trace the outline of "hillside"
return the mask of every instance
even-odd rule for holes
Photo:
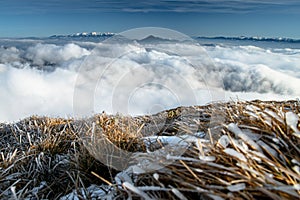
[[[181,107],[161,112],[155,115],[134,117],[117,115],[113,116],[102,113],[86,119],[69,119],[40,117],[34,116],[9,124],[0,124],[0,142],[1,146],[0,167],[0,199],[7,199],[141,199],[295,199],[300,198],[300,132],[299,123],[300,105],[299,101],[276,102],[272,101],[253,101],[243,102],[214,103],[204,106]]]

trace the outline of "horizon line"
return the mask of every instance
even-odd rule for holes
[[[118,35],[119,33],[107,31],[102,32],[96,31],[92,31],[90,32],[80,32],[65,34],[54,34],[46,36],[33,36],[35,35],[29,36],[11,36],[13,37],[5,36],[0,36],[0,39],[41,39],[55,37],[97,37],[101,36],[102,33],[104,38],[104,36],[109,36]],[[185,34],[188,36],[192,38],[214,39],[245,39],[243,40],[252,39],[256,39],[257,37],[257,40],[262,39],[276,39],[283,40],[288,39],[296,41],[299,40],[300,42],[300,38],[291,37],[277,36],[272,36],[274,37],[268,36],[261,36],[257,35],[253,36],[254,35],[249,36],[245,35],[234,36],[230,35],[216,35],[212,36],[204,35],[194,35],[196,34],[191,35]],[[98,35],[93,35],[92,33],[96,33]]]

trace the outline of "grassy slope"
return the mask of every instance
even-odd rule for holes
[[[164,125],[158,131],[148,130],[152,121],[156,119],[148,116],[136,118],[116,116],[97,115],[88,119],[80,120],[53,119],[45,117],[31,117],[12,124],[0,124],[1,151],[0,162],[0,199],[15,198],[57,199],[73,191],[78,189],[78,196],[88,198],[90,194],[81,188],[87,188],[92,184],[100,185],[105,184],[110,184],[115,197],[122,198],[132,197],[137,199],[141,197],[152,199],[197,199],[201,197],[205,199],[215,198],[232,199],[295,199],[300,198],[300,163],[300,138],[295,131],[299,130],[299,118],[294,128],[287,124],[286,116],[292,113],[298,115],[300,111],[299,102],[292,101],[286,102],[268,102],[255,101],[251,102],[233,102],[193,107],[193,109],[205,114],[206,118],[201,115],[186,115],[187,108],[174,109],[158,114],[166,116]],[[121,182],[114,182],[118,171],[108,167],[99,161],[103,157],[99,148],[102,144],[98,140],[82,139],[92,135],[105,138],[105,141],[111,142],[121,149],[132,152],[137,152],[152,163],[152,154],[147,151],[141,136],[154,134],[161,135],[187,134],[195,132],[194,128],[189,127],[189,123],[180,123],[184,112],[186,122],[193,121],[197,126],[197,131],[202,131],[206,133],[206,138],[195,142],[179,157],[170,157],[166,158],[166,154],[156,155],[162,166],[167,159],[170,164],[158,170],[140,174],[126,171],[132,179],[134,187],[128,186],[128,179]],[[84,146],[83,141],[88,142]]]

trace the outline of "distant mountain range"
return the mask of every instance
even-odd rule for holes
[[[282,38],[280,37],[276,38],[258,37],[248,37],[244,36],[236,37],[224,37],[226,36],[211,37],[199,36],[201,37],[196,37],[196,39],[210,39],[227,40],[234,40],[251,41],[260,41],[277,42],[281,42],[296,43],[300,43],[300,39]]]
[[[124,38],[123,36],[114,33],[108,32],[81,32],[83,33],[78,33],[66,35],[53,35],[48,38],[106,38],[114,36]],[[151,42],[156,42],[169,41],[173,41],[175,40],[163,38],[151,35],[149,35],[142,39],[136,41],[142,42],[146,42],[144,43]]]
[[[240,41],[238,40],[245,41],[258,41],[277,42],[281,42],[296,43],[300,43],[300,39],[283,38],[281,37],[274,38],[262,37],[249,37],[245,36],[233,37],[220,36],[214,37],[201,36],[197,37],[193,37],[196,39],[201,39],[220,40],[231,40]],[[96,37],[111,37],[117,34],[109,32],[81,32],[83,33],[78,33],[66,35],[53,35],[49,37],[52,38],[77,38]],[[152,41],[167,40],[169,39],[162,38],[155,36],[151,35],[139,41],[147,42]]]
[[[105,32],[81,32],[83,33],[78,33],[66,35],[53,35],[49,37],[52,38],[63,38],[68,37],[66,38],[70,37],[73,38],[73,37],[77,38],[75,37],[110,37],[115,35],[115,33]]]

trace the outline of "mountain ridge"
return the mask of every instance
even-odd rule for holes
[[[51,38],[56,38],[73,37],[110,37],[115,35],[115,33],[107,32],[79,32],[77,33],[65,35],[53,35],[49,37]]]
[[[300,39],[296,39],[281,37],[267,37],[249,36],[251,37],[245,36],[232,37],[222,36],[217,36],[213,37],[205,36],[197,36],[196,39],[207,39],[220,40],[224,40],[247,41],[257,41],[274,42],[281,42],[296,43],[300,43]]]

